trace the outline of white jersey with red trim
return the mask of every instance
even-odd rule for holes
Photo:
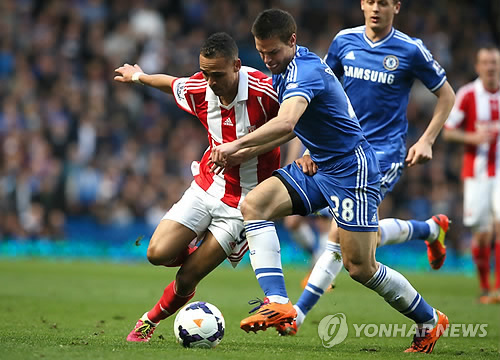
[[[474,81],[463,86],[457,93],[456,101],[448,119],[445,124],[445,128],[450,129],[462,128],[466,132],[474,132],[482,128],[491,131],[495,134],[495,138],[492,142],[479,145],[466,145],[465,149],[462,174],[463,178],[475,177],[482,178],[498,176],[500,173],[500,152],[499,148],[500,136],[500,117],[499,113],[500,97],[500,89],[493,93],[485,89],[479,78]]]
[[[189,78],[177,78],[172,85],[175,101],[180,108],[196,116],[207,130],[208,134],[209,145],[200,162],[193,162],[192,170],[196,183],[209,194],[218,198],[223,202],[231,207],[238,208],[246,194],[258,184],[270,176],[280,165],[280,152],[278,148],[252,159],[237,166],[226,169],[225,173],[217,175],[209,172],[208,161],[212,147],[235,140],[253,131],[277,115],[279,108],[277,95],[272,86],[272,80],[264,74],[257,70],[249,67],[242,67],[239,72],[239,83],[238,92],[233,102],[227,106],[223,105],[208,85],[201,72],[195,74]]]

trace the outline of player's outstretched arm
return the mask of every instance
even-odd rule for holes
[[[426,162],[432,159],[432,147],[435,141],[448,117],[454,104],[455,98],[455,94],[450,84],[446,81],[439,89],[434,92],[438,99],[434,111],[433,116],[428,126],[423,134],[420,138],[409,150],[405,161],[409,167]]]
[[[227,143],[222,144],[213,148],[211,157],[213,162],[221,167],[227,165],[227,158],[241,149],[277,142],[286,140],[289,135],[293,133],[294,127],[308,106],[307,100],[301,96],[295,96],[285,100],[281,105],[278,115],[259,128],[237,140]]]
[[[139,65],[135,64],[135,65],[124,64],[124,65],[114,70],[119,74],[114,77],[115,81],[127,83],[134,82],[153,87],[158,89],[164,92],[169,94],[173,94],[172,88],[172,84],[176,77],[164,74],[155,74],[151,75],[145,74],[142,70]]]

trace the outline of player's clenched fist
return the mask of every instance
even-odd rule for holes
[[[232,141],[234,142],[225,143],[217,146],[212,149],[212,157],[211,155],[212,162],[220,166],[226,166],[228,156],[232,155],[233,154],[239,150],[239,148],[236,143],[236,141]]]

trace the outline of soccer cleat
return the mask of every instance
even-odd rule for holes
[[[405,353],[418,352],[430,354],[433,350],[436,342],[443,334],[449,325],[449,321],[447,316],[440,311],[436,310],[438,317],[438,323],[433,329],[429,330],[425,330],[425,328],[417,330],[417,334],[415,334],[411,345],[408,349],[405,350]],[[423,334],[419,333],[422,331],[426,332]]]
[[[426,240],[428,260],[432,269],[437,270],[441,268],[445,260],[446,254],[446,246],[444,245],[446,233],[447,233],[449,229],[449,225],[451,222],[447,216],[442,214],[432,216],[432,220],[440,227],[439,234],[437,239],[431,243]]]
[[[487,294],[479,296],[478,301],[481,304],[493,304],[492,299],[489,294]]]
[[[297,315],[297,313],[289,300],[287,304],[282,304],[269,302],[269,298],[265,298],[263,302],[261,299],[249,301],[249,304],[260,304],[249,312],[250,313],[256,312],[255,314],[242,320],[240,323],[240,328],[247,332],[252,331],[255,333],[260,330],[264,331],[269,327],[275,326],[286,323],[292,323]]]
[[[285,323],[276,325],[275,327],[278,332],[280,336],[293,336],[297,334],[298,330],[297,323],[294,319],[292,323]]]
[[[500,304],[500,289],[498,289],[494,291],[490,294],[490,303],[495,304]]]
[[[483,290],[478,298],[478,302],[481,304],[495,304],[500,302],[500,297],[499,295],[495,295],[495,292],[491,293],[487,290]]]
[[[147,319],[147,312],[142,318],[138,320],[133,330],[128,335],[126,340],[132,342],[147,342],[151,339],[152,335],[156,328],[157,324],[154,323]]]

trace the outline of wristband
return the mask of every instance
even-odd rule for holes
[[[142,72],[135,72],[132,76],[132,78],[131,78],[133,82],[139,84],[144,85],[140,80],[140,75],[144,75],[144,73]]]

